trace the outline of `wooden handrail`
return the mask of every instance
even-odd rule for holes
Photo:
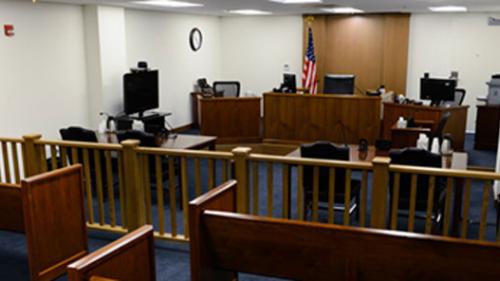
[[[8,142],[23,143],[24,141],[23,139],[19,138],[14,138],[4,137],[0,137],[0,142]]]
[[[47,140],[37,140],[36,139],[35,144],[40,145],[49,145],[67,147],[74,147],[88,149],[114,150],[122,150],[122,145],[118,144],[114,144],[94,143],[90,142],[70,141],[63,141],[55,140],[57,141]]]
[[[336,160],[329,160],[310,158],[302,158],[294,157],[278,156],[259,154],[249,154],[249,160],[255,161],[276,162],[285,164],[302,165],[310,165],[330,167],[337,168],[341,168],[363,170],[371,170],[373,167],[372,163],[366,162],[355,162]]]
[[[174,156],[183,157],[198,157],[214,159],[214,158],[219,159],[223,159],[228,160],[232,159],[233,155],[232,153],[226,152],[205,151],[201,150],[174,149],[158,148],[143,147],[139,147],[135,150],[139,153],[143,154],[162,155]]]
[[[465,170],[460,170],[437,168],[421,167],[402,165],[396,165],[393,164],[389,165],[389,172],[405,173],[414,174],[420,174],[434,176],[452,177],[465,178],[469,178],[485,180],[500,180],[500,173],[488,172],[473,171]]]

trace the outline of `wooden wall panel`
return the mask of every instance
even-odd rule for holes
[[[339,74],[356,74],[356,94],[363,94],[368,89],[375,89],[384,84],[387,89],[404,94],[406,87],[407,65],[410,14],[371,14],[369,15],[324,15],[314,16],[314,21],[310,24],[313,30],[318,68],[319,92],[323,92],[324,75],[328,73]],[[304,54],[307,47],[307,32],[308,24],[304,24]],[[304,16],[305,21],[308,16]]]
[[[393,90],[397,93],[406,93],[407,68],[409,39],[409,15],[392,15],[385,17],[384,47],[382,80],[387,89]]]

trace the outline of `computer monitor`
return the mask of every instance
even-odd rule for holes
[[[326,74],[324,80],[324,87],[323,92],[326,94],[347,94],[351,95],[354,94],[355,80],[355,75],[342,75]]]
[[[457,84],[457,81],[452,79],[441,79],[429,78],[423,77],[425,78],[421,78],[420,89],[420,99],[425,100],[431,100],[431,105],[435,105],[437,106],[443,101],[454,101],[455,97],[455,92]]]
[[[291,93],[297,93],[296,78],[295,74],[291,74],[285,73],[284,75],[283,86],[284,92]]]
[[[126,114],[138,113],[142,115],[144,111],[151,109],[155,109],[159,107],[159,88],[158,71],[139,71],[125,74],[123,79],[124,85],[124,110]]]

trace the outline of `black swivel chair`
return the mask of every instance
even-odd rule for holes
[[[301,157],[336,160],[349,160],[349,147],[340,147],[329,142],[319,141],[314,143],[302,145],[300,149],[301,153]],[[304,172],[303,177],[305,206],[304,210],[307,215],[307,210],[312,208],[313,192],[313,167],[309,166],[304,166]],[[339,169],[335,169],[335,186],[334,203],[343,205],[345,201],[345,169]],[[329,169],[325,167],[321,167],[319,171],[319,202],[328,202],[329,182]],[[349,211],[350,213],[359,208],[360,196],[360,182],[357,180],[351,180],[351,202],[354,200],[354,204],[350,204],[351,207]],[[335,207],[335,209],[344,210],[344,206],[340,207]]]
[[[240,82],[236,81],[216,81],[218,82],[214,82],[213,86],[215,94],[216,93],[222,93],[223,98],[224,97],[239,97],[240,95]]]
[[[68,141],[72,141],[87,142],[97,143],[98,141],[96,134],[93,130],[86,129],[81,127],[71,126],[71,127],[60,129],[60,133],[62,140]],[[96,181],[95,164],[94,155],[94,151],[90,149],[88,152],[88,163],[91,180],[91,184],[94,188]],[[77,150],[77,159],[74,159],[73,155],[70,148],[66,148],[66,154],[71,164],[84,162],[83,149],[79,148]],[[107,178],[106,170],[102,168],[101,175],[101,181],[104,188],[105,188],[107,183],[105,179]],[[106,166],[104,153],[100,152],[99,156],[101,164],[101,168]],[[112,171],[117,171],[117,164],[116,159],[112,159],[111,162],[112,167]],[[107,197],[107,192],[104,192],[104,196]],[[93,196],[97,195],[94,191]]]
[[[457,88],[455,91],[455,100],[454,104],[459,106],[460,104],[461,106],[465,98],[466,92],[466,90],[465,89]]]
[[[414,148],[407,148],[400,150],[394,150],[389,153],[392,164],[417,166],[441,168],[442,164],[442,160],[440,155],[432,153],[426,150]],[[432,214],[432,220],[439,223],[443,208],[445,196],[445,179],[437,176],[435,184],[433,205]],[[399,191],[398,215],[401,215],[400,210],[409,211],[410,202],[411,176],[408,174],[400,174]],[[427,209],[428,191],[429,176],[419,175],[417,178],[416,211],[425,213]],[[391,173],[390,178],[390,198],[392,203],[394,177]]]
[[[432,140],[437,137],[440,141],[440,143],[442,142],[443,138],[443,132],[445,127],[447,123],[449,118],[450,118],[451,114],[450,112],[444,112],[442,115],[438,125],[436,129],[433,133],[431,137],[431,141],[429,143],[429,149],[431,148]]]

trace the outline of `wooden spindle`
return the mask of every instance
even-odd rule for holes
[[[147,224],[152,224],[153,218],[152,204],[151,185],[150,169],[149,164],[149,160],[151,156],[147,154],[146,154],[142,156],[143,161],[142,162],[143,169],[142,170],[142,174],[144,191],[146,207],[146,220]]]
[[[393,184],[392,198],[391,207],[391,227],[392,231],[397,229],[398,219],[399,200],[400,188],[400,173],[394,173]]]
[[[416,200],[417,192],[417,174],[412,174],[411,176],[410,197],[410,206],[408,222],[408,229],[409,233],[414,231],[415,219]]]
[[[111,152],[109,151],[105,151],[104,154],[105,158],[106,176],[106,182],[108,194],[109,209],[110,215],[110,225],[113,227],[117,226],[116,225],[116,217],[115,204],[113,180],[113,173],[111,159]]]
[[[176,179],[174,162],[174,158],[172,157],[168,157],[168,161],[169,191],[170,212],[171,224],[171,231],[172,237],[176,237],[177,235],[177,227],[176,204]]]
[[[164,211],[163,188],[162,167],[162,160],[160,156],[155,156],[155,166],[156,180],[157,202],[158,217],[159,229],[159,233],[160,235],[164,235],[165,231],[164,218]]]
[[[10,169],[9,156],[7,148],[7,143],[5,142],[1,142],[2,151],[2,155],[4,168],[5,181],[6,183],[10,183],[11,181],[10,173]],[[1,170],[0,172],[0,182],[1,180]]]
[[[127,225],[126,218],[126,200],[125,195],[124,178],[123,157],[123,152],[119,152],[117,156],[118,168],[118,177],[119,195],[119,199],[120,213],[122,226],[126,226]]]
[[[450,217],[452,201],[453,183],[453,179],[449,177],[448,176],[447,181],[446,195],[444,216],[443,225],[443,233],[444,237],[449,235],[450,221]]]
[[[431,234],[432,230],[432,218],[433,214],[434,196],[436,179],[435,176],[430,176],[429,179],[428,186],[427,207],[426,212],[425,233],[427,234]]]
[[[99,217],[98,215],[99,223],[100,225],[104,225],[104,201],[103,194],[102,177],[101,162],[100,157],[100,153],[101,152],[96,149],[94,149],[94,163],[96,188],[98,199],[98,211]]]
[[[471,188],[472,184],[472,180],[468,177],[465,182],[465,189],[463,207],[463,211],[461,229],[461,236],[462,240],[467,238],[469,213],[470,208]]]
[[[487,180],[484,181],[483,190],[482,202],[481,215],[479,233],[479,239],[481,240],[485,240],[486,233],[487,219],[488,212],[489,198],[489,194],[491,187],[491,182]]]
[[[90,170],[89,157],[89,153],[87,149],[83,149],[83,160],[84,170],[85,184],[87,200],[88,218],[90,224],[94,224],[94,217],[93,200]]]
[[[223,182],[224,182],[228,181],[229,177],[228,176],[228,164],[227,164],[229,160],[221,160],[222,164],[221,162],[222,168],[222,178]]]
[[[58,167],[57,158],[58,160],[57,150],[55,145],[50,145],[51,157],[51,170],[56,170]]]
[[[334,210],[335,204],[335,181],[336,173],[334,168],[330,168],[329,171],[329,176],[328,197],[328,221],[331,225],[332,224],[334,223],[335,209]]]
[[[61,155],[61,159],[62,167],[67,167],[68,165],[68,161],[67,156],[68,158],[67,152],[67,148],[65,147],[60,146],[59,148]]]
[[[189,201],[188,182],[187,165],[187,161],[185,157],[181,157],[181,181],[182,195],[181,197],[183,209],[184,215],[183,213],[184,232],[184,236],[185,238],[189,238],[189,207],[188,203]]]
[[[20,172],[19,161],[19,157],[17,147],[17,143],[11,143],[12,147],[12,150],[14,170],[15,183],[20,183]]]

